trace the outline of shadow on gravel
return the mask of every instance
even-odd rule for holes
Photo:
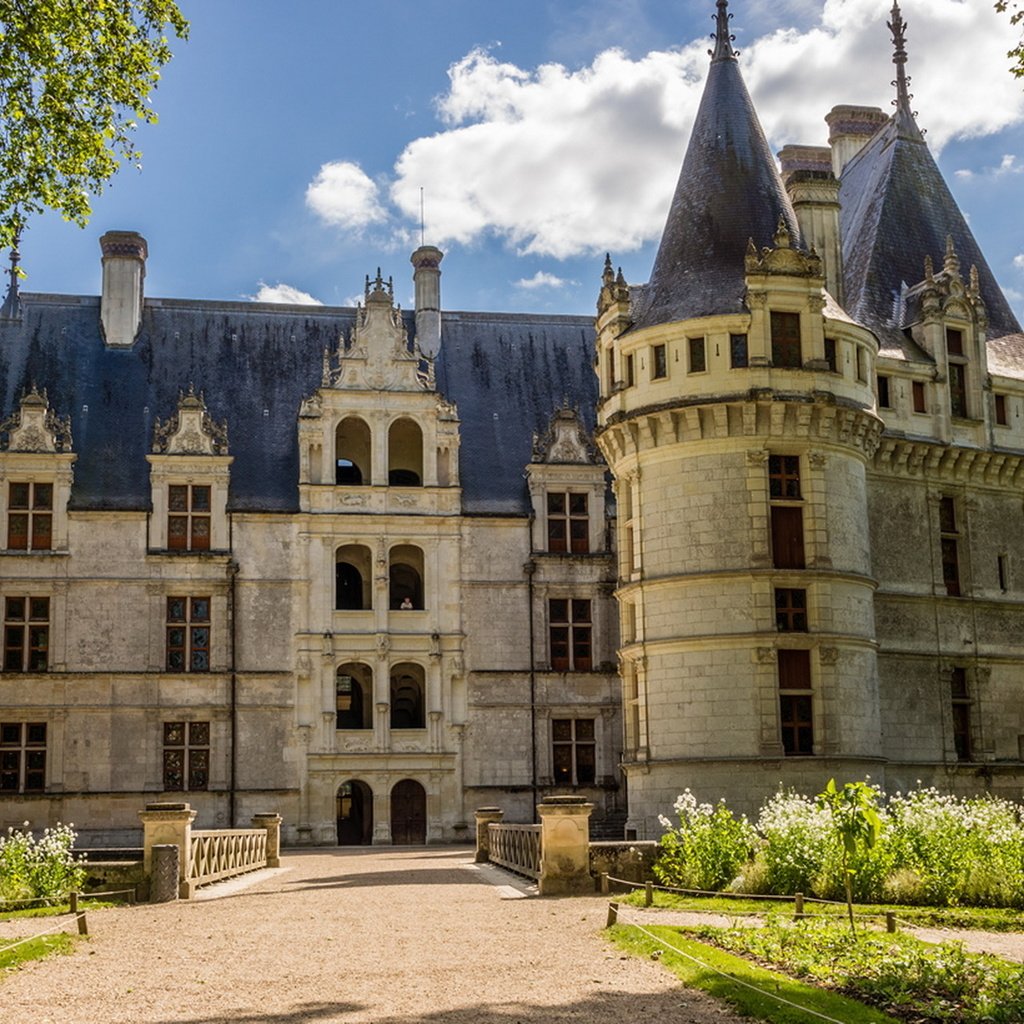
[[[481,1004],[460,1009],[372,1017],[374,1024],[565,1024],[570,1021],[604,1024],[619,1024],[630,1021],[642,1021],[647,1024],[740,1024],[740,1019],[731,1013],[722,1003],[681,989],[674,992],[640,995],[633,993],[600,993],[588,998],[552,1006],[537,1006],[526,1003]],[[305,1022],[327,1024],[343,1024],[353,1014],[366,1012],[370,1007],[339,1003],[303,1003],[284,1010],[263,1013],[226,1016],[210,1016],[149,1023],[154,1024],[301,1024]]]
[[[308,879],[298,879],[293,883],[285,883],[282,890],[291,893],[301,891],[334,888],[353,888],[404,885],[422,885],[441,884],[452,886],[490,884],[477,873],[453,868],[415,869],[357,873]]]

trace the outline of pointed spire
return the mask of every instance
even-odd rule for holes
[[[750,237],[758,248],[770,245],[783,219],[793,248],[802,248],[799,224],[745,84],[730,41],[726,0],[718,0],[718,24],[717,43],[648,285],[635,296],[634,325],[641,328],[704,316],[745,311],[745,255]]]
[[[606,259],[604,265],[602,277],[602,282],[605,287],[609,287],[613,284],[615,279],[613,265],[610,257],[610,253],[606,253]]]
[[[906,73],[907,56],[906,43],[906,32],[907,24],[903,19],[898,0],[894,0],[891,12],[891,21],[887,23],[893,37],[894,52],[893,61],[896,68],[896,77],[891,84],[896,87],[896,99],[892,102],[896,109],[896,120],[901,132],[920,139],[922,133],[915,122],[915,115],[911,108],[912,95],[909,91],[910,78]]]
[[[19,248],[20,231],[16,234],[10,256],[9,283],[7,293],[3,304],[0,308],[0,319],[9,320],[17,320],[21,318],[22,307],[19,292],[19,267],[20,255]]]
[[[714,62],[726,60],[735,60],[738,54],[731,45],[735,38],[729,31],[729,22],[733,16],[728,11],[728,0],[717,0],[716,31],[713,37],[715,41],[714,49],[708,51]]]

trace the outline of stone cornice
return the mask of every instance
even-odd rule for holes
[[[708,399],[681,400],[644,407],[612,417],[608,424],[598,429],[598,442],[610,464],[639,451],[665,445],[709,440],[771,438],[833,443],[856,449],[869,458],[875,453],[883,428],[882,422],[871,410],[836,400],[831,394],[819,393],[790,395],[767,389],[753,389],[745,394]]]
[[[926,440],[920,440],[883,434],[871,465],[875,471],[889,475],[908,478],[935,479],[954,484],[971,483],[1002,487],[1017,486],[1024,482],[1024,454],[987,449],[959,447]]]

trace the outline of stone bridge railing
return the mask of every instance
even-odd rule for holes
[[[513,872],[539,881],[541,870],[541,825],[490,823],[488,827],[490,839],[489,848],[489,860]]]
[[[154,871],[154,847],[171,845],[178,848],[177,862],[178,898],[191,899],[198,887],[265,867],[278,867],[280,863],[280,830],[281,818],[277,813],[254,815],[251,829],[209,830],[192,830],[191,824],[197,814],[188,803],[153,803],[139,813],[144,828],[144,872],[152,879]]]
[[[267,833],[265,829],[205,830],[192,832],[190,879],[195,888],[267,866]]]
[[[589,869],[589,816],[594,806],[581,797],[567,796],[552,796],[537,804],[540,825],[506,825],[502,823],[503,812],[497,807],[480,808],[476,813],[477,862],[492,862],[537,880],[540,895],[548,895],[593,892],[594,884]]]

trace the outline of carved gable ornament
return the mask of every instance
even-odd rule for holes
[[[401,310],[394,302],[393,283],[390,277],[385,283],[378,268],[375,280],[366,277],[365,304],[358,306],[355,325],[347,344],[343,337],[336,355],[325,351],[322,375],[322,388],[332,388],[389,391],[433,391],[435,386],[433,361],[422,354],[415,345],[410,345]]]
[[[227,422],[217,424],[207,412],[203,393],[196,394],[191,385],[187,394],[180,392],[177,413],[162,422],[158,417],[154,424],[153,453],[167,455],[212,455],[221,456],[228,455]]]
[[[822,260],[813,249],[809,253],[793,248],[790,233],[784,221],[780,219],[774,238],[774,247],[765,247],[759,252],[752,239],[748,242],[747,253],[745,259],[745,269],[748,274],[760,274],[776,276],[803,277],[822,277]]]
[[[597,460],[596,449],[583,424],[578,409],[571,408],[566,403],[554,415],[545,434],[541,437],[534,433],[532,463],[556,463],[595,464]]]
[[[70,417],[60,417],[50,408],[46,391],[40,393],[34,385],[30,391],[22,396],[19,410],[0,423],[0,448],[12,452],[43,453],[67,453],[72,451],[72,440],[70,424]]]

